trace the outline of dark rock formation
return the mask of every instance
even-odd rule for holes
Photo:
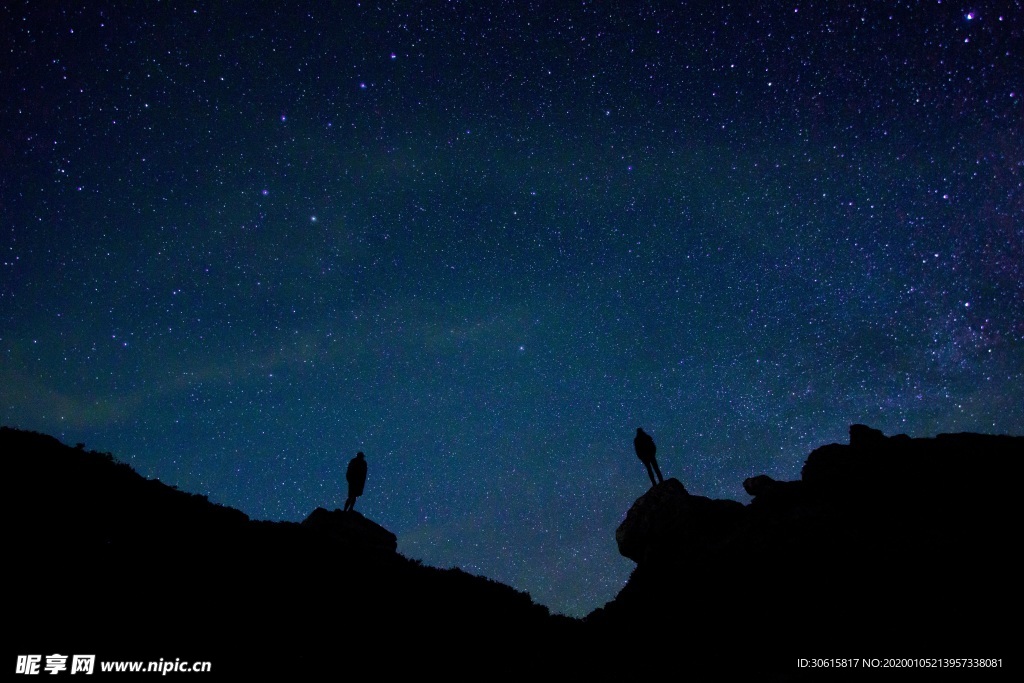
[[[397,551],[397,537],[391,532],[356,511],[343,512],[340,508],[330,512],[319,506],[301,523],[304,527],[318,531],[347,546],[354,551],[362,550],[392,552]]]
[[[672,554],[682,543],[692,552],[699,553],[716,544],[731,533],[743,510],[741,503],[728,500],[714,500],[689,494],[681,483],[673,477],[653,487],[636,501],[616,531],[616,540],[621,554],[639,563],[654,561],[667,552]]]
[[[746,492],[752,496],[756,496],[764,494],[770,494],[774,488],[780,484],[769,476],[761,474],[744,480],[743,485]]]
[[[639,564],[618,598],[588,617],[589,624],[619,636],[634,633],[638,624],[661,624],[665,614],[687,615],[667,629],[650,629],[663,641],[686,642],[692,650],[735,659],[741,642],[746,663],[775,661],[782,670],[792,670],[790,659],[799,656],[835,656],[846,651],[890,653],[882,656],[946,656],[938,653],[969,652],[978,657],[1007,656],[1009,632],[1003,625],[1016,620],[1017,553],[1014,540],[1018,514],[1014,487],[1024,446],[1024,438],[970,434],[940,435],[933,439],[889,438],[869,427],[853,425],[849,445],[830,444],[817,449],[808,456],[800,481],[780,482],[763,475],[745,480],[744,487],[754,497],[749,505],[701,499],[668,482],[639,498],[616,533],[621,553]]]
[[[862,424],[853,424],[849,430],[849,444],[851,448],[860,449],[874,448],[884,444],[885,440],[884,433],[880,430],[874,429]]]
[[[395,536],[359,514],[318,509],[303,523],[253,521],[240,512],[144,478],[109,455],[69,447],[43,435],[0,428],[0,451],[5,457],[7,612],[17,625],[7,643],[13,654],[94,653],[104,660],[210,660],[225,677],[319,678],[373,672],[469,674],[551,674],[552,666],[608,676],[612,670],[633,675],[649,670],[718,675],[745,668],[789,681],[798,657],[1007,657],[1016,651],[1016,587],[1018,580],[1016,483],[1024,438],[958,434],[916,440],[854,425],[849,445],[828,444],[810,453],[799,481],[777,481],[761,474],[743,483],[754,499],[747,505],[690,495],[678,480],[666,480],[638,499],[615,534],[621,553],[639,563],[617,598],[581,621],[551,616],[524,592],[454,569],[429,568],[395,553]]]
[[[395,535],[359,514],[317,510],[303,523],[252,521],[245,514],[142,477],[109,455],[68,447],[48,436],[0,427],[0,448],[6,468],[4,499],[7,596],[5,611],[18,624],[7,644],[13,654],[96,654],[100,660],[209,660],[225,680],[265,677],[310,679],[364,672],[465,672],[472,662],[455,651],[471,652],[489,662],[503,662],[507,652],[528,650],[541,656],[564,648],[581,626],[578,621],[552,616],[525,593],[461,570],[431,568],[395,553]],[[387,651],[401,652],[401,658],[379,659]]]

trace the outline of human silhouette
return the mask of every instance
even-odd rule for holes
[[[346,479],[348,483],[348,497],[343,508],[346,512],[354,509],[356,498],[362,495],[364,489],[367,473],[367,464],[363,452],[358,452],[356,457],[349,462],[346,473]]]
[[[646,433],[642,428],[638,427],[636,431],[636,436],[634,439],[634,446],[637,456],[644,464],[653,486],[664,481],[656,460],[656,446],[651,436]],[[657,475],[657,482],[655,479],[655,472]]]

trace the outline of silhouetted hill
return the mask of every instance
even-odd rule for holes
[[[890,437],[855,424],[849,445],[827,445],[810,453],[799,481],[779,482],[762,475],[743,482],[753,499],[749,505],[691,495],[679,480],[669,479],[638,498],[615,535],[620,551],[639,565],[617,598],[581,621],[551,615],[523,592],[465,572],[427,567],[396,554],[395,535],[359,514],[317,509],[302,523],[252,521],[243,513],[141,477],[112,456],[63,445],[52,437],[0,427],[0,449],[6,463],[8,613],[16,628],[10,644],[12,654],[97,654],[102,660],[210,660],[221,674],[299,678],[387,673],[487,677],[572,672],[575,678],[653,672],[710,677],[743,670],[758,679],[787,680],[806,672],[813,681],[836,675],[796,669],[796,658],[1004,658],[1003,670],[983,674],[986,681],[1010,669],[1016,648],[1017,504],[1012,492],[1024,438],[960,434],[925,439]]]
[[[1016,652],[1019,582],[1019,515],[1015,489],[1024,438],[947,433],[932,439],[890,438],[861,424],[852,426],[849,445],[829,444],[810,453],[798,482],[777,482],[762,474],[743,483],[754,500],[748,505],[690,495],[678,480],[667,480],[637,500],[616,534],[621,554],[639,562],[627,585],[612,602],[588,616],[588,623],[606,634],[633,633],[639,624],[648,624],[661,647],[684,648],[713,660],[763,662],[768,670],[785,670],[798,657],[936,657],[1005,658]]]
[[[421,671],[468,666],[464,650],[493,658],[525,646],[541,652],[579,622],[549,614],[547,608],[533,603],[529,595],[482,577],[424,566],[395,553],[394,535],[358,514],[317,510],[303,523],[251,521],[245,514],[142,477],[108,455],[70,447],[45,435],[1,428],[0,451],[5,454],[8,532],[6,545],[13,589],[8,607],[18,626],[12,645],[15,654],[92,653],[103,659],[156,659],[210,660],[223,673],[341,674],[348,670]],[[505,641],[507,633],[516,633],[515,644]]]

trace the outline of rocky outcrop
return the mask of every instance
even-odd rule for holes
[[[126,658],[155,659],[170,651],[183,660],[206,660],[226,679],[291,678],[315,680],[353,673],[357,662],[377,670],[381,665],[373,656],[389,643],[405,656],[386,662],[390,673],[449,673],[464,663],[449,655],[457,647],[505,667],[508,652],[558,653],[581,626],[577,621],[553,616],[527,594],[500,583],[454,569],[433,568],[397,554],[395,535],[358,513],[317,509],[302,523],[250,520],[245,514],[142,477],[112,456],[70,447],[42,434],[0,428],[0,447],[7,469],[5,548],[18,549],[5,565],[7,583],[13,587],[5,607],[18,621],[8,649],[16,653],[119,652]],[[514,645],[493,635],[505,633],[517,634]]]
[[[690,495],[678,480],[668,480],[638,498],[615,533],[620,553],[640,564],[659,560],[701,557],[711,550],[723,555],[745,554],[744,549],[793,546],[797,535],[804,540],[821,532],[817,542],[832,547],[842,535],[871,536],[871,548],[890,543],[895,551],[917,543],[917,539],[977,535],[999,525],[1011,491],[995,497],[991,492],[1008,487],[1007,471],[1024,453],[1024,438],[970,434],[944,434],[932,439],[912,439],[903,434],[887,438],[881,431],[859,424],[851,425],[849,445],[831,444],[815,449],[806,460],[799,481],[777,481],[764,474],[748,478],[742,484],[753,499],[747,507],[731,500],[716,500]],[[919,525],[912,538],[904,538],[906,523]],[[832,531],[827,533],[821,525],[832,525]]]
[[[6,546],[15,550],[6,568],[12,590],[7,610],[19,618],[10,648],[15,652],[100,651],[117,644],[130,659],[153,645],[193,660],[214,660],[219,670],[251,678],[269,674],[305,678],[337,676],[340,656],[379,651],[382,634],[411,656],[387,664],[416,672],[421,662],[450,661],[453,650],[475,653],[464,662],[521,663],[535,675],[538,663],[558,658],[578,676],[581,663],[591,662],[605,678],[616,665],[636,676],[635,664],[644,656],[688,673],[699,660],[718,672],[745,668],[791,675],[797,657],[933,657],[937,656],[1004,657],[1018,648],[1016,632],[1003,626],[1017,620],[1017,471],[1024,448],[1024,438],[958,434],[916,440],[854,425],[849,444],[826,445],[809,454],[800,481],[778,481],[761,474],[743,483],[753,499],[748,505],[690,495],[678,480],[668,480],[639,497],[615,533],[620,552],[639,564],[616,599],[581,622],[552,616],[523,592],[458,570],[430,568],[396,553],[394,535],[359,514],[317,509],[304,523],[253,521],[240,512],[143,478],[110,455],[74,449],[42,435],[0,428],[0,444],[8,469]]]
[[[363,549],[390,552],[397,552],[397,539],[396,535],[354,510],[347,512],[337,509],[332,512],[319,506],[301,523],[303,527],[320,532],[355,550]]]
[[[682,484],[665,482],[637,499],[615,536],[621,553],[639,564],[617,599],[588,616],[588,621],[625,635],[661,622],[664,614],[688,615],[668,639],[686,638],[692,649],[729,652],[735,639],[721,635],[754,628],[741,638],[749,646],[756,643],[760,655],[848,645],[922,653],[929,648],[972,649],[1004,653],[1007,633],[1000,625],[1017,619],[1010,597],[1016,593],[1016,472],[1024,452],[1024,437],[947,433],[934,438],[889,437],[865,425],[852,425],[849,444],[830,444],[817,449],[808,456],[799,481],[777,481],[763,474],[746,480],[743,487],[754,497],[748,505],[688,495]],[[735,619],[741,615],[748,621],[741,626]]]
[[[673,477],[653,487],[636,501],[616,531],[616,541],[621,554],[639,563],[657,560],[659,553],[679,544],[685,545],[691,553],[699,553],[719,542],[731,533],[743,510],[742,504],[729,500],[715,500],[689,494],[681,482]]]

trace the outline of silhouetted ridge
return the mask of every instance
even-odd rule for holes
[[[390,671],[421,667],[425,653],[436,653],[455,644],[493,655],[510,647],[498,634],[516,632],[518,647],[529,645],[542,653],[577,621],[553,616],[524,592],[459,570],[430,568],[395,553],[395,535],[358,513],[317,509],[303,523],[251,521],[245,514],[142,477],[110,455],[65,446],[50,436],[0,427],[0,449],[7,463],[8,545],[15,590],[9,610],[18,616],[18,629],[11,647],[19,653],[88,652],[110,659],[174,658],[213,661],[223,672],[339,673],[343,653],[369,653],[396,646],[406,658],[389,662]]]
[[[748,505],[693,495],[675,478],[657,484],[637,500],[614,535],[621,553],[639,563],[617,598],[582,621],[552,616],[524,592],[459,570],[430,568],[397,554],[395,535],[359,513],[316,509],[303,523],[252,521],[245,514],[142,477],[109,455],[66,446],[48,436],[0,427],[0,450],[5,456],[10,586],[8,608],[18,624],[9,646],[13,653],[95,653],[101,658],[210,660],[222,673],[298,677],[367,673],[552,674],[552,667],[581,674],[642,673],[647,670],[716,674],[746,669],[790,679],[798,657],[1008,657],[1016,651],[1016,622],[1017,529],[1016,476],[1024,438],[960,433],[916,440],[853,425],[849,445],[829,444],[810,453],[799,481],[781,482],[761,474],[743,482],[753,499]]]
[[[854,424],[849,445],[830,444],[817,449],[808,456],[800,481],[780,482],[762,474],[743,482],[753,499],[748,505],[693,496],[675,479],[657,485],[638,499],[615,534],[621,553],[639,563],[628,583],[613,602],[589,615],[588,622],[605,632],[628,634],[639,624],[662,624],[667,613],[679,618],[671,637],[658,627],[659,638],[683,639],[695,650],[735,657],[741,642],[750,662],[778,660],[778,655],[832,657],[855,646],[879,656],[938,656],[1007,657],[1009,632],[1004,625],[1016,621],[1017,554],[1015,476],[1024,447],[1024,437],[944,434],[932,439],[886,438],[880,431]]]

